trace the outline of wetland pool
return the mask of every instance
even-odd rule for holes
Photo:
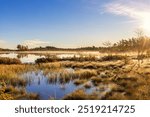
[[[74,80],[61,81],[59,77],[60,77],[58,74],[57,78],[48,78],[47,74],[46,76],[42,71],[38,72],[28,72],[23,74],[22,77],[23,78],[27,81],[27,86],[25,87],[27,92],[30,93],[35,93],[39,95],[40,100],[56,99],[57,100],[61,99],[68,94],[69,94],[76,90],[81,88],[85,90],[87,94],[88,93],[92,93],[95,89],[95,87],[90,87],[92,88],[86,89],[82,86],[84,85],[76,85],[74,84]]]

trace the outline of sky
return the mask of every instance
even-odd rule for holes
[[[110,41],[113,43],[118,41],[122,39],[127,39],[131,37],[135,36],[134,31],[139,28],[143,30],[147,36],[150,34],[150,0],[0,0],[0,48],[16,48],[16,45],[19,44],[27,45],[31,48],[41,46],[53,46],[67,48],[71,48],[85,46],[102,46],[102,42]]]

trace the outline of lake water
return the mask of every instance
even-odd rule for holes
[[[8,54],[0,54],[0,57],[5,57],[12,58],[16,58],[20,59],[22,63],[34,63],[36,59],[37,60],[38,58],[42,58],[46,56],[35,55],[33,54],[27,54],[23,56],[20,55],[15,53],[10,53]]]
[[[44,53],[37,53],[31,54],[23,53],[25,54],[10,53],[5,54],[7,53],[2,53],[1,52],[0,57],[2,57],[17,58],[21,60],[22,63],[34,63],[36,59],[37,60],[38,58],[42,58],[50,56],[55,56],[59,58],[61,58],[74,57],[74,56],[78,57],[81,55],[78,53],[73,52],[75,53],[60,53],[62,52],[58,53],[46,53],[42,52]],[[88,53],[82,52],[82,55],[86,56],[87,55],[97,55],[95,56],[99,57],[99,53],[97,52],[92,52]]]

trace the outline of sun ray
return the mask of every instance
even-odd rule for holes
[[[150,16],[145,16],[142,21],[142,27],[144,31],[147,35],[150,35]]]

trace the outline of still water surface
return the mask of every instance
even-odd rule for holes
[[[28,83],[26,87],[26,91],[29,93],[35,93],[39,94],[41,100],[54,99],[61,99],[66,95],[80,88],[84,88],[83,85],[76,86],[74,83],[74,81],[72,80],[65,82],[60,82],[59,80],[59,76],[57,80],[53,80],[53,81],[48,78],[48,77],[44,75],[42,71],[39,72],[31,72],[25,73],[21,76],[24,78],[28,81]],[[85,89],[87,93],[92,93],[94,89],[95,88],[90,88],[92,89]]]
[[[44,58],[49,56],[49,57],[51,56],[55,56],[59,58],[61,58],[74,57],[74,56],[78,57],[82,54],[74,53],[53,53],[45,54],[41,53],[40,55],[40,53],[36,54],[24,54],[10,53],[2,53],[4,54],[0,54],[0,57],[16,58],[20,59],[22,63],[34,63],[36,59],[37,60],[39,58]],[[83,51],[82,55],[86,56],[87,55],[95,55],[96,54],[96,57],[99,57],[99,53],[93,53],[94,52],[88,53],[84,53]]]

